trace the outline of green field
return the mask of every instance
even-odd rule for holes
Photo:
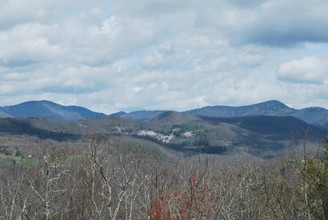
[[[38,163],[38,159],[31,157],[20,156],[8,155],[1,153],[0,156],[0,160],[8,160],[13,161],[11,162],[18,165],[27,166],[31,166],[37,163]]]

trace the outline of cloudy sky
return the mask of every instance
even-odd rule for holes
[[[49,100],[65,105],[80,105],[99,112],[110,113],[122,110],[129,111],[144,109],[161,109],[184,110],[211,105],[231,105],[235,106],[275,99],[283,102],[292,107],[299,108],[310,106],[328,107],[328,0],[322,0],[133,0],[0,0],[0,106],[11,105],[30,100]]]

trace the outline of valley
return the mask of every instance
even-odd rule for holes
[[[279,157],[285,154],[288,150],[288,145],[292,139],[295,145],[299,146],[305,138],[311,146],[316,146],[326,136],[328,131],[323,122],[317,123],[319,116],[323,120],[327,117],[326,112],[322,110],[306,116],[307,121],[300,119],[304,110],[297,110],[292,109],[277,101],[271,101],[243,107],[209,107],[185,112],[167,111],[139,111],[135,113],[121,113],[107,116],[101,113],[96,113],[81,107],[62,106],[48,101],[36,101],[3,108],[10,117],[3,117],[0,121],[0,136],[17,135],[36,138],[42,140],[50,140],[62,142],[79,141],[84,141],[87,136],[94,135],[109,137],[115,136],[118,143],[123,142],[127,137],[132,138],[138,142],[144,140],[163,150],[169,150],[187,155],[195,155],[199,153],[225,155],[231,155],[246,154],[264,159]],[[296,114],[297,111],[298,118],[290,115]]]
[[[325,166],[327,159],[324,155],[328,148],[327,134],[328,130],[318,119],[325,117],[326,111],[308,111],[306,121],[299,118],[305,115],[300,112],[298,118],[290,115],[294,111],[274,102],[233,109],[229,108],[225,113],[220,110],[200,112],[196,110],[191,112],[161,111],[139,111],[135,113],[120,113],[109,115],[94,112],[81,107],[67,107],[46,101],[39,101],[6,108],[0,119],[0,218],[9,219],[147,219],[257,219],[305,219],[309,215],[322,217],[325,206],[313,201],[327,201],[321,196],[322,186],[317,186],[315,180],[325,181]],[[310,201],[304,201],[304,193],[308,196]],[[304,182],[310,187],[304,192]]]

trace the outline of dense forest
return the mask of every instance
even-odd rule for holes
[[[31,142],[38,143],[37,139],[25,144],[31,146],[22,151],[10,147],[1,149],[0,172],[0,219],[328,219],[328,139],[324,140],[322,145],[316,154],[307,153],[307,143],[304,139],[303,148],[299,150],[291,143],[289,155],[269,160],[257,160],[245,157],[232,157],[228,158],[202,154],[191,157],[164,157],[159,153],[148,151],[140,145],[120,147],[108,138],[97,136],[88,136],[84,142],[68,144],[47,140],[32,146]]]

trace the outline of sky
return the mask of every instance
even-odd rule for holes
[[[64,105],[77,105],[108,114],[119,111],[150,110],[175,110],[179,111],[215,105],[241,106],[271,100],[279,100],[291,107],[298,108],[313,106],[328,107],[328,0],[322,0],[133,0],[0,0],[0,106],[12,105],[31,100],[49,100]]]

